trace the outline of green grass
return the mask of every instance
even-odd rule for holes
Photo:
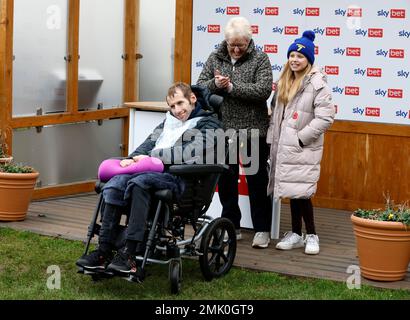
[[[346,284],[332,281],[283,276],[273,273],[248,271],[234,267],[225,277],[208,282],[204,281],[197,260],[183,260],[183,274],[182,293],[176,296],[170,294],[167,266],[149,265],[147,270],[148,276],[143,284],[130,283],[119,278],[115,278],[97,282],[93,282],[90,277],[76,273],[75,262],[84,250],[84,245],[80,242],[57,239],[42,236],[27,232],[18,232],[10,229],[0,228],[0,299],[55,300],[137,299],[191,299],[214,300],[239,299],[250,300],[277,299],[295,300],[308,299],[328,299],[332,300],[345,299],[353,300],[360,299],[381,299],[385,300],[398,299],[410,299],[410,291],[398,290],[387,290],[364,286],[359,290],[351,290],[347,288]],[[52,275],[47,273],[47,268],[52,265],[57,265],[61,270],[61,290],[51,290],[46,287],[47,279]]]

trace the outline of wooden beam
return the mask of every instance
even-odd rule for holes
[[[139,8],[140,0],[125,0],[125,15],[124,38],[124,75],[123,96],[124,102],[131,101],[138,101],[137,84],[138,69],[137,65],[138,53],[138,34]]]
[[[174,56],[175,54],[174,71],[174,82],[181,81],[188,83],[191,83],[191,70],[192,48],[192,34],[193,12],[193,0],[176,0],[176,15],[175,38],[175,49]]]
[[[12,152],[12,131],[10,123],[12,116],[12,94],[13,50],[13,14],[14,0],[1,0],[0,5],[0,131],[5,136],[8,149],[7,151],[11,156]]]
[[[80,0],[69,0],[68,15],[68,41],[66,58],[67,70],[67,86],[66,88],[67,92],[66,96],[67,110],[68,113],[78,113],[78,77],[79,55],[79,26],[80,4]]]
[[[100,110],[79,112],[75,114],[63,113],[40,116],[24,117],[15,117],[11,122],[11,127],[14,129],[18,128],[35,127],[50,125],[62,124],[69,123],[75,123],[87,121],[100,120],[118,118],[129,118],[129,108],[119,108]]]
[[[362,122],[350,121],[336,120],[334,124],[331,127],[329,131],[335,132],[358,133],[363,133],[377,135],[397,136],[404,137],[410,137],[410,130],[409,125],[402,125],[390,124],[376,123]]]
[[[75,194],[93,192],[95,187],[95,181],[88,181],[84,182],[68,184],[65,184],[51,187],[47,187],[35,189],[33,195],[32,199],[37,200],[49,198],[65,196]]]
[[[129,136],[129,126],[130,120],[129,122],[129,117],[127,117],[123,119],[122,142],[122,156],[126,157],[127,155],[128,157]]]

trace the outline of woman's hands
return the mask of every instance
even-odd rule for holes
[[[223,89],[227,89],[229,86],[231,82],[230,83],[230,78],[227,76],[220,75],[222,74],[220,72],[217,68],[214,73],[215,80],[215,84],[218,88]]]
[[[131,159],[124,159],[120,162],[120,166],[122,167],[126,167],[134,163],[136,163],[142,159],[148,157],[147,155],[139,155],[137,156],[136,156]]]

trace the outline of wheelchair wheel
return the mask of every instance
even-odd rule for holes
[[[199,258],[200,267],[204,277],[207,281],[211,281],[214,278],[220,277],[227,273],[232,266],[236,253],[236,239],[235,228],[232,222],[225,218],[217,218],[208,225],[201,242],[200,251],[202,254]]]
[[[171,284],[171,293],[173,294],[177,294],[180,292],[182,284],[182,272],[181,261],[174,260],[170,262],[169,271],[170,280]]]

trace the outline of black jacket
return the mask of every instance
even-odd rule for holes
[[[131,153],[129,157],[133,157],[139,155],[144,155],[153,156],[161,159],[166,165],[186,163],[205,163],[206,151],[206,147],[212,145],[214,149],[216,145],[216,139],[215,135],[210,135],[208,130],[214,131],[222,128],[222,124],[217,118],[216,114],[209,102],[210,95],[208,89],[193,86],[193,90],[197,98],[196,106],[189,119],[199,117],[203,117],[193,129],[186,130],[173,147],[165,149],[159,149],[153,150],[158,139],[163,131],[165,120],[155,128],[153,132],[147,138],[135,151]],[[194,153],[199,147],[204,151],[200,155]],[[183,137],[193,137],[187,141]]]

